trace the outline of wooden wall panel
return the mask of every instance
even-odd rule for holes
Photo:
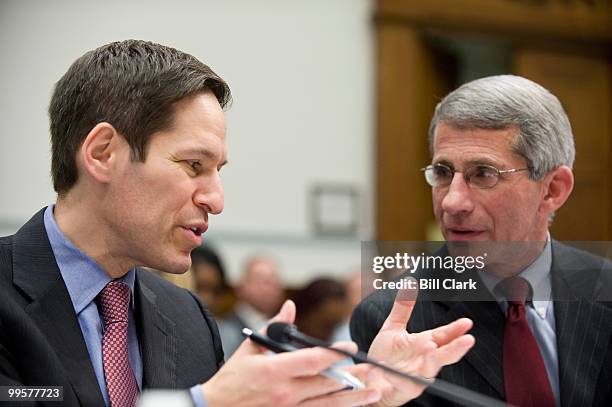
[[[418,170],[431,162],[427,147],[427,130],[434,107],[440,97],[444,96],[445,91],[440,89],[440,84],[445,82],[437,77],[433,57],[416,30],[408,26],[391,24],[377,27],[377,91],[378,105],[377,120],[376,191],[376,212],[377,238],[381,240],[425,240],[426,227],[433,217],[430,187],[426,185],[423,174]]]
[[[537,1],[529,0],[377,0],[377,15],[379,19],[393,20],[428,28],[451,29],[491,33],[506,33],[516,36],[530,36],[562,38],[585,41],[608,42],[612,39],[612,3],[607,0],[541,0]]]
[[[424,239],[432,219],[430,189],[426,186],[418,169],[429,161],[426,145],[426,131],[437,98],[447,94],[449,78],[436,71],[433,54],[422,37],[429,34],[446,35],[451,37],[472,36],[497,39],[515,51],[513,72],[530,78],[548,88],[559,97],[567,110],[574,129],[577,148],[577,159],[575,164],[576,186],[572,197],[560,211],[552,229],[556,238],[567,240],[612,240],[612,66],[610,62],[612,38],[612,3],[607,0],[377,0],[374,13],[377,33],[377,85],[378,105],[377,128],[377,235],[378,239],[413,240]]]
[[[568,202],[558,213],[552,231],[557,239],[570,240],[612,240],[612,125],[610,117],[612,110],[612,82],[609,62],[604,58],[564,54],[536,49],[526,49],[516,51],[514,72],[542,84],[559,98],[569,116],[574,134],[577,154],[574,169],[576,181],[574,191]]]

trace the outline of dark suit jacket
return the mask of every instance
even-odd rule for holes
[[[31,385],[64,385],[64,406],[100,406],[104,403],[75,312],[52,251],[44,226],[42,209],[14,235],[0,238],[0,385],[12,384]],[[135,282],[135,317],[143,365],[143,388],[185,389],[209,379],[223,363],[223,352],[216,324],[206,307],[189,291],[179,288],[144,270],[137,270]]]
[[[612,309],[607,301],[593,301],[594,298],[610,299],[610,278],[611,272],[610,263],[603,259],[553,241],[551,270],[559,370],[560,398],[562,407],[612,405]],[[469,317],[475,322],[471,333],[476,339],[476,344],[460,362],[443,368],[437,377],[499,399],[504,399],[503,364],[502,360],[505,317],[491,295],[489,301],[417,301],[408,325],[409,332],[418,332],[446,324],[460,317]],[[395,293],[378,291],[364,300],[354,311],[351,321],[351,334],[361,350],[366,352],[392,307]],[[426,393],[414,401],[414,405],[443,406],[454,405]]]

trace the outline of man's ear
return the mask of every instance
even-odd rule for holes
[[[110,181],[113,167],[117,161],[121,148],[125,147],[126,142],[114,127],[110,123],[103,122],[97,124],[88,134],[80,149],[80,156],[84,171],[88,173],[90,177],[101,183],[107,183]]]
[[[573,189],[574,183],[574,177],[572,171],[569,167],[562,165],[549,173],[545,178],[544,186],[545,186],[544,196],[540,208],[542,210],[549,214],[553,213],[563,205],[569,197]]]

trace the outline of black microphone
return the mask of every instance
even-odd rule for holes
[[[463,387],[438,379],[428,379],[421,376],[409,374],[395,369],[368,357],[367,354],[361,351],[354,353],[332,347],[330,343],[314,338],[308,336],[299,331],[296,326],[280,322],[270,324],[267,328],[267,335],[273,340],[280,343],[285,343],[296,342],[308,346],[312,346],[321,347],[352,358],[356,361],[373,365],[385,371],[413,382],[426,387],[425,391],[431,394],[452,402],[458,403],[465,406],[496,407],[508,407],[506,403]]]

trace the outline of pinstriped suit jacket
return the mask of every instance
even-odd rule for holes
[[[606,260],[553,241],[551,275],[555,304],[556,333],[559,368],[560,400],[562,407],[587,406],[612,406],[612,308],[608,301],[594,302],[593,298],[610,299],[612,293],[603,291],[610,288],[612,269]],[[504,399],[503,370],[503,337],[505,318],[498,305],[491,296],[491,301],[467,301],[463,302],[441,301],[420,301],[416,304],[407,328],[411,332],[418,332],[446,324],[460,317],[468,317],[474,321],[474,327],[470,333],[476,337],[476,344],[460,362],[443,368],[437,377],[499,399]],[[378,291],[367,298],[354,310],[350,325],[352,338],[358,343],[360,350],[367,351],[391,309],[395,293]],[[425,393],[410,404],[428,406],[450,406],[454,404]]]
[[[0,385],[64,385],[64,402],[60,405],[75,406],[102,406],[104,403],[82,334],[72,304],[58,268],[44,228],[42,209],[13,236],[0,238]],[[135,286],[135,315],[143,365],[143,388],[185,389],[209,379],[223,363],[223,352],[216,324],[205,306],[191,292],[179,288],[144,270],[137,270]],[[28,405],[20,401],[19,406]]]

